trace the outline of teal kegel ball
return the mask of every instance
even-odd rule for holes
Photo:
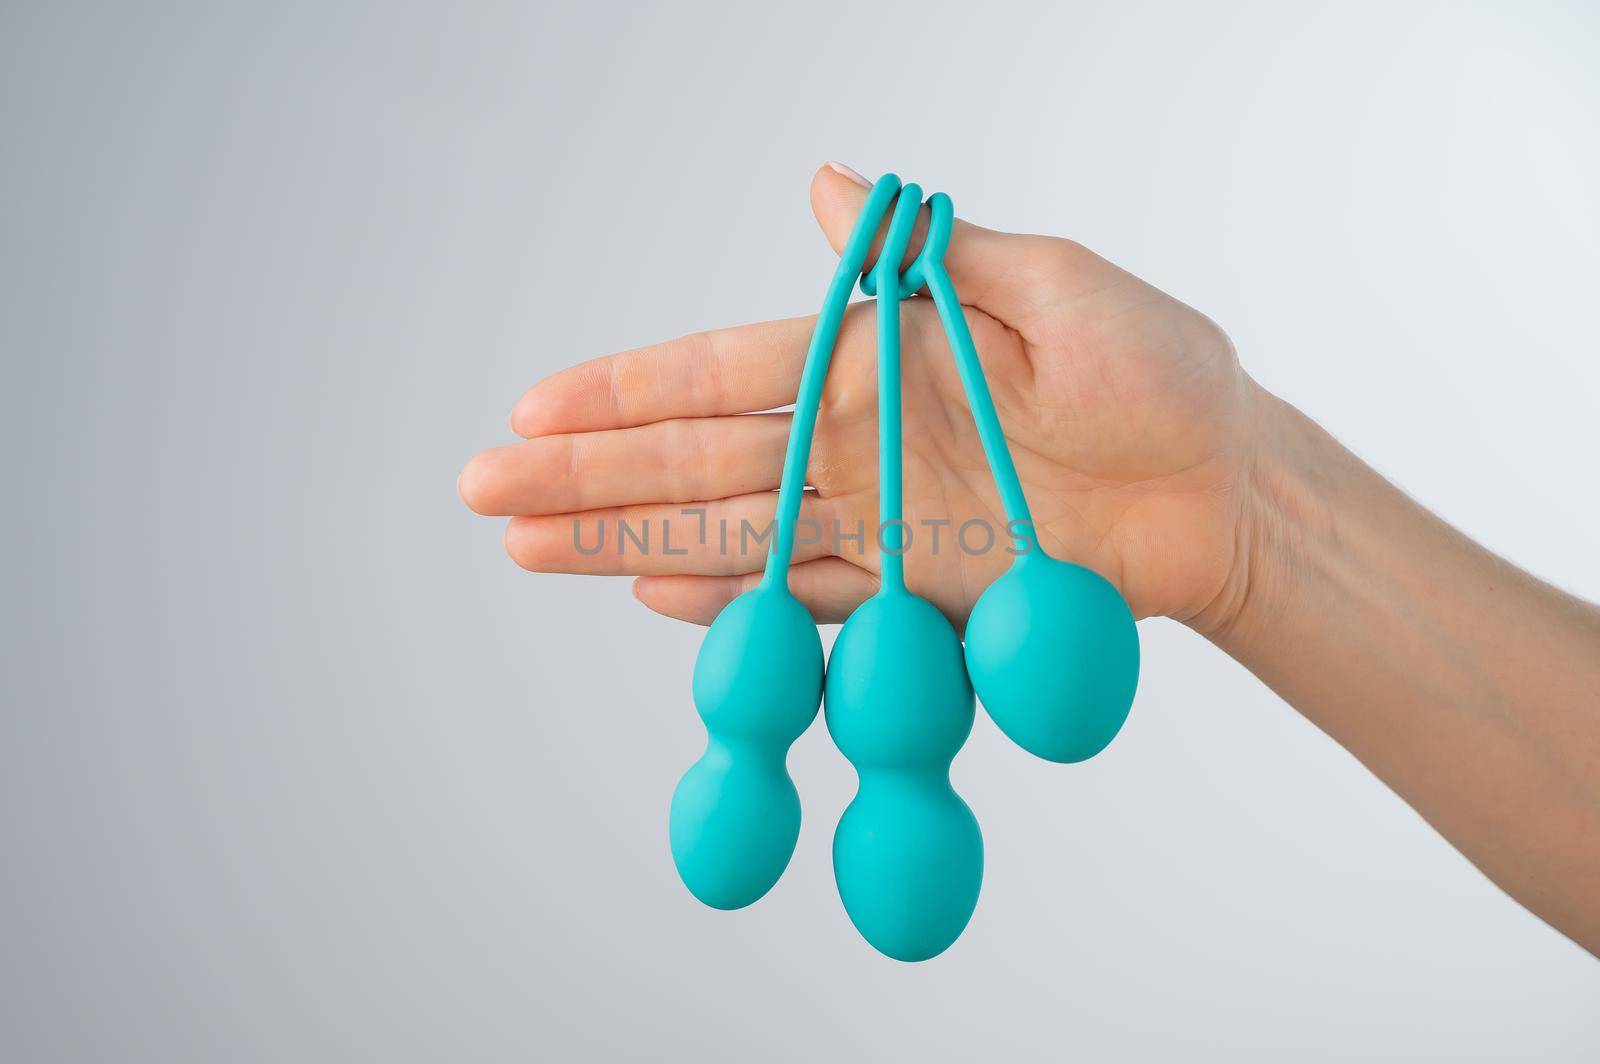
[[[694,702],[708,732],[707,750],[679,781],[670,808],[670,846],[680,878],[695,897],[716,909],[735,909],[754,903],[774,885],[787,866],[797,841],[801,814],[799,797],[785,766],[788,749],[814,720],[822,697],[823,657],[819,635],[810,613],[783,585],[761,585],[735,599],[718,615],[703,641],[693,673]]]
[[[936,607],[902,589],[884,590],[857,609],[842,628],[831,653],[826,684],[825,718],[833,740],[858,771],[859,791],[840,820],[833,843],[837,886],[849,917],[866,940],[883,954],[902,961],[920,961],[941,953],[962,933],[975,908],[982,880],[983,852],[980,829],[970,809],[951,787],[948,768],[970,732],[975,710],[957,635]]]
[[[1053,559],[1035,547],[981,595],[968,621],[965,650],[967,669],[979,700],[1000,729],[1017,744],[1043,759],[1066,763],[1084,761],[1101,751],[1118,733],[1132,705],[1139,672],[1139,641],[1132,613],[1115,587],[1091,569]]]

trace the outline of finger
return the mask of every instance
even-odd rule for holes
[[[956,219],[944,263],[963,302],[979,308],[1015,328],[1028,323],[1045,306],[1060,299],[1063,269],[1071,270],[1079,257],[1085,266],[1095,263],[1111,266],[1073,242],[1046,237],[1001,233]],[[817,221],[835,252],[842,249],[870,190],[854,171],[842,172],[831,164],[820,167],[811,184],[811,202]],[[930,212],[925,204],[921,209],[901,270],[909,266],[922,246]],[[865,269],[871,270],[887,229],[887,215],[867,259]]]
[[[626,429],[538,437],[480,453],[463,469],[458,486],[463,499],[475,512],[490,516],[568,514],[639,503],[683,503],[775,490],[779,483],[790,419],[788,413],[679,419]]]
[[[762,574],[752,573],[741,576],[696,576],[690,575],[644,576],[634,582],[634,595],[650,609],[666,616],[708,626],[729,601],[758,584]],[[789,585],[792,593],[805,604],[819,624],[842,623],[856,607],[877,591],[878,579],[855,564],[840,558],[828,557],[793,566],[789,575]]]
[[[584,513],[512,518],[506,532],[505,549],[520,566],[531,571],[591,575],[742,575],[763,569],[771,544],[777,493],[760,492],[732,498],[688,504],[654,504],[608,508]],[[803,496],[794,552],[796,561],[824,556],[836,547],[837,539],[822,532],[832,528],[829,503],[808,492]]]
[[[513,431],[524,437],[630,427],[677,418],[717,416],[768,410],[794,403],[805,350],[810,340],[814,317],[755,324],[694,334],[670,342],[594,359],[555,373],[529,390],[517,403],[510,420]]]

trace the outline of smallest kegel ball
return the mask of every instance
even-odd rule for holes
[[[1132,613],[1116,588],[1093,570],[1052,558],[1037,549],[1022,557],[978,599],[968,622],[965,647],[967,666],[977,697],[999,728],[1023,749],[1052,762],[1076,763],[1094,756],[1111,742],[1128,716],[1137,687],[1140,645]]]

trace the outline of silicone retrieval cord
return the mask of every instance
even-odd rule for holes
[[[914,184],[902,187],[897,175],[884,174],[874,185],[852,229],[826,293],[806,355],[781,477],[774,538],[763,576],[762,585],[786,584],[820,400],[851,289],[859,277],[862,292],[875,297],[883,289],[903,300],[926,286],[941,320],[1012,536],[1027,542],[1017,561],[1040,549],[1030,512],[959,298],[943,260],[953,229],[953,203],[942,191],[929,197],[930,222],[922,250],[902,275],[897,268],[907,248],[920,202],[920,188]],[[899,299],[879,300],[880,514],[884,586],[904,587]],[[862,269],[877,229],[891,202],[897,202],[884,248],[870,274]]]
[[[826,293],[807,352],[795,405],[780,484],[775,530],[762,581],[763,586],[786,585],[793,552],[795,530],[804,490],[805,477],[821,398],[839,329],[853,288],[861,272],[873,238],[886,210],[901,188],[900,178],[891,173],[880,178],[874,185],[852,229]]]
[[[898,277],[897,292],[901,299],[909,298],[926,285],[942,322],[992,476],[995,481],[1011,535],[1027,541],[1027,549],[1019,553],[1019,559],[1040,548],[1029,508],[955,288],[943,261],[953,230],[953,205],[949,196],[941,192],[929,196],[930,222],[923,246],[913,263]],[[870,297],[878,291],[881,268],[861,277],[861,290]]]
[[[925,279],[944,327],[978,433],[1008,521],[1008,532],[1028,543],[1019,559],[1040,548],[1029,509],[961,304],[942,258],[953,226],[953,204],[945,193],[937,193],[929,199],[930,215],[929,236],[924,248],[936,248],[936,254],[918,258],[923,267],[917,276],[908,271],[906,284]]]
[[[881,557],[881,586],[884,591],[904,590],[903,460],[900,302],[898,296],[899,263],[905,254],[921,203],[921,188],[913,182],[902,187],[882,249],[873,272],[876,278],[879,358],[878,376],[880,473],[879,482],[879,530]]]

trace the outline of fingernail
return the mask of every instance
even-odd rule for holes
[[[871,188],[871,182],[855,170],[845,164],[835,161],[828,161],[827,166],[839,174],[849,179],[864,188]]]

